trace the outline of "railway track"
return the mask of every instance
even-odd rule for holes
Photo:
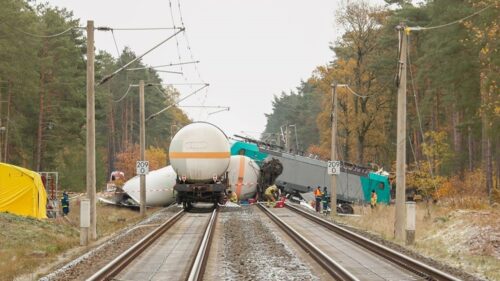
[[[210,213],[188,213],[181,210],[155,230],[90,277],[86,281],[111,280],[153,280],[202,280],[218,213],[216,209]]]
[[[265,212],[270,218],[307,252],[336,280],[443,280],[450,281],[461,280],[379,244],[307,212],[288,204],[287,208],[271,210],[259,204],[259,208]]]

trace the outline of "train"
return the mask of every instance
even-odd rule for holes
[[[203,122],[195,122],[181,128],[173,137],[169,149],[169,157],[172,167],[177,174],[176,181],[174,188],[176,192],[176,202],[183,205],[184,209],[191,209],[193,203],[204,202],[213,203],[215,208],[218,204],[223,204],[225,193],[228,186],[228,171],[231,161],[229,139],[221,129],[211,123]]]
[[[299,195],[310,192],[317,186],[326,186],[330,192],[330,177],[326,172],[327,161],[301,155],[285,152],[282,148],[239,136],[238,139],[229,139],[221,129],[214,125],[206,122],[194,122],[180,129],[172,139],[169,150],[170,165],[146,174],[146,206],[163,206],[176,202],[186,209],[191,209],[194,202],[209,202],[215,206],[223,203],[227,189],[235,192],[241,201],[256,197],[261,198],[262,193],[269,184],[275,183],[286,193]],[[362,203],[369,202],[371,190],[375,190],[381,203],[389,203],[391,198],[391,189],[387,174],[377,172],[365,167],[343,162],[338,177],[337,196],[339,204]],[[129,201],[139,202],[139,177],[135,176],[124,184],[123,188]],[[271,177],[268,172],[271,162],[279,163],[280,170]]]
[[[261,166],[273,159],[278,160],[282,166],[282,173],[274,179],[274,183],[280,187],[284,192],[295,194],[312,192],[316,186],[327,187],[328,192],[331,193],[331,184],[330,180],[331,176],[327,174],[327,161],[318,158],[313,156],[306,156],[286,151],[281,147],[240,136],[235,136],[243,140],[234,142],[231,149],[231,154],[245,155],[255,160]],[[389,204],[391,199],[391,185],[389,181],[389,174],[383,170],[375,171],[367,167],[350,163],[345,161],[341,161],[340,173],[337,177],[337,203],[341,204],[364,203],[369,203],[371,192],[376,191],[379,203]],[[263,187],[260,187],[259,193],[263,192]]]

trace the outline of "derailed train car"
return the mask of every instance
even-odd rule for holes
[[[283,171],[275,180],[276,184],[282,188],[285,192],[292,193],[300,192],[304,193],[312,191],[316,186],[327,187],[328,193],[331,193],[331,177],[327,173],[327,161],[285,152],[263,143],[242,137],[239,137],[247,141],[238,141],[233,144],[231,150],[232,154],[246,155],[254,159],[260,164],[273,159],[279,160],[283,167]],[[368,168],[346,162],[341,162],[341,166],[340,173],[337,178],[337,203],[369,203],[372,190],[376,192],[378,196],[378,202],[389,204],[391,197],[391,190],[388,175],[383,173],[378,173]]]
[[[239,200],[246,200],[255,197],[256,192],[260,174],[260,168],[258,164],[254,160],[249,157],[242,155],[232,155],[231,157],[230,164],[228,170],[228,177],[229,189],[233,192],[235,192]]]

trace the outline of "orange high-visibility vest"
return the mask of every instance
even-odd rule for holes
[[[316,197],[321,197],[322,196],[322,192],[318,189],[316,189],[314,194],[315,194]]]

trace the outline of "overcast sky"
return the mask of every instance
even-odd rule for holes
[[[180,105],[192,105],[229,106],[231,111],[210,114],[217,109],[184,109],[193,120],[207,121],[216,124],[230,136],[234,134],[244,134],[258,138],[266,124],[265,113],[271,113],[273,95],[278,95],[283,91],[295,90],[302,80],[306,80],[317,66],[324,65],[333,59],[333,54],[329,49],[330,42],[334,42],[341,32],[333,17],[340,6],[340,0],[254,0],[248,1],[226,0],[147,0],[142,1],[122,0],[49,0],[50,4],[72,10],[76,18],[80,18],[83,27],[87,20],[94,20],[96,26],[107,26],[116,28],[137,27],[173,27],[169,5],[170,1],[173,9],[173,20],[176,26],[180,26],[179,1],[188,40],[181,34],[153,52],[144,57],[143,61],[150,66],[191,61],[191,55],[188,49],[188,41],[194,58],[201,61],[197,66],[203,80],[210,84],[209,89],[183,101]],[[170,29],[159,31],[114,31],[120,53],[125,46],[130,47],[138,56],[173,33]],[[183,75],[161,73],[164,83],[191,82],[201,82],[193,64],[182,67]],[[110,32],[95,31],[95,47],[117,56],[117,51]],[[178,86],[182,98],[197,88],[192,86]],[[370,0],[370,2],[382,5],[384,0]],[[154,122],[161,122],[161,118],[156,118]],[[168,70],[180,71],[179,67]]]

